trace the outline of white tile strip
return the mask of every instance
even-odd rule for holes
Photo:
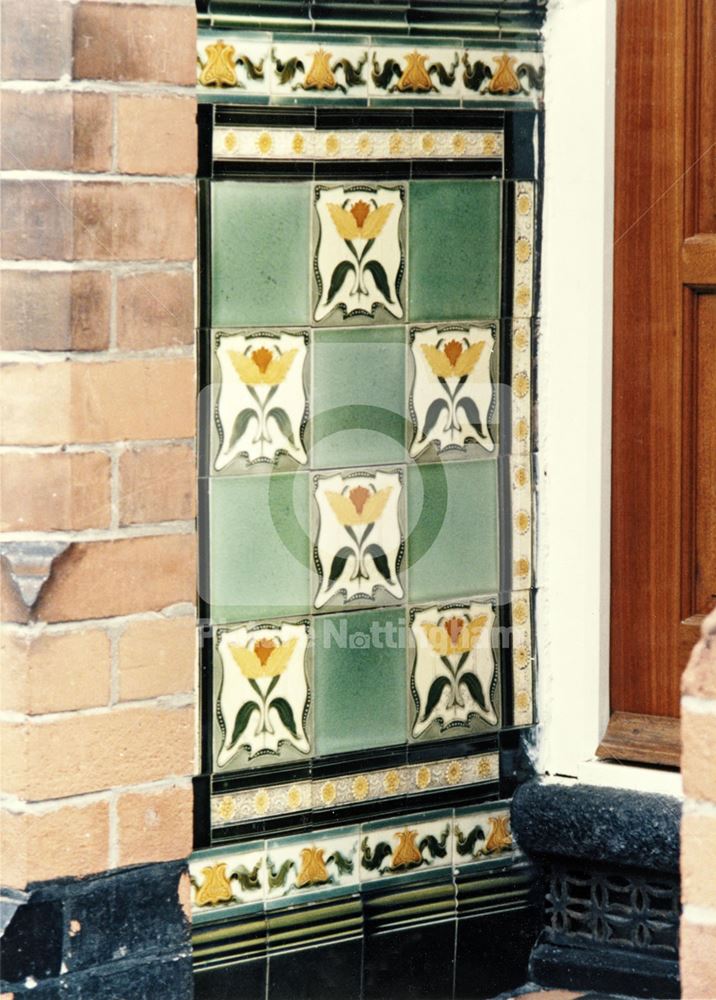
[[[427,762],[423,764],[360,772],[328,779],[262,787],[213,795],[211,807],[212,828],[218,828],[265,817],[297,812],[310,808],[317,810],[366,801],[373,801],[447,788],[494,781],[499,777],[499,758],[495,752],[467,757]]]
[[[512,629],[513,651],[512,663],[513,679],[513,712],[515,725],[530,725],[534,720],[533,687],[533,670],[534,672],[531,614],[530,610],[529,591],[512,593]]]
[[[350,160],[469,159],[501,159],[503,154],[502,132],[490,131],[439,130],[392,130],[320,131],[308,129],[276,128],[271,129],[219,126],[213,132],[213,156],[218,160],[264,159],[269,160]]]
[[[533,182],[521,181],[515,185],[515,224],[513,317],[530,318],[534,312],[534,294],[533,283],[534,261],[534,203],[535,191]]]

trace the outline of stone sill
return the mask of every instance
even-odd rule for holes
[[[671,796],[581,783],[571,785],[534,779],[518,788],[514,795],[512,807],[512,828],[520,847],[529,854],[538,857],[577,859],[622,867],[643,868],[678,874],[679,864],[681,801]]]

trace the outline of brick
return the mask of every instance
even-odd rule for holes
[[[75,8],[74,29],[74,61],[73,74],[75,79],[102,79],[120,81],[149,81],[192,85],[196,78],[196,19],[194,10],[189,6],[159,6],[109,3],[111,2],[82,2]]]
[[[196,480],[194,448],[190,446],[178,445],[127,450],[122,454],[119,465],[120,487],[119,505],[120,521],[122,525],[192,519],[195,515],[194,497]]]
[[[134,360],[100,364],[78,364],[73,366],[72,439],[79,442],[192,438],[195,430],[195,371],[193,357],[168,359]]]
[[[193,260],[195,253],[195,212],[193,184],[125,183],[121,181],[91,181],[75,183],[61,181],[5,180],[1,210],[2,232],[2,254],[6,259],[97,260],[140,261],[165,260]]]
[[[117,97],[117,161],[120,172],[130,174],[179,175],[196,173],[197,159],[196,120],[196,101],[190,97],[127,95]]]
[[[702,637],[694,648],[682,678],[682,693],[689,695],[712,699],[716,699],[716,608],[702,622]]]
[[[72,185],[68,182],[29,180],[5,180],[3,184],[3,195],[0,207],[0,251],[5,259],[71,259],[73,239],[73,218]]]
[[[111,98],[107,95],[97,94],[74,94],[73,99],[73,165],[75,170],[88,172],[109,171],[112,167],[112,137],[113,127]]]
[[[0,658],[2,665],[0,676],[1,705],[3,709],[32,715],[67,711],[107,705],[110,697],[111,671],[111,651],[109,636],[100,629],[88,629],[69,634],[47,634],[27,638],[5,633],[0,638]]]
[[[70,72],[72,48],[72,22],[70,5],[56,0],[4,0],[2,7],[2,31],[0,35],[0,58],[2,79],[45,80],[55,80]]]
[[[47,444],[72,442],[72,370],[74,366],[68,363],[53,363],[45,365],[11,364],[0,367],[0,439],[3,444]],[[42,406],[38,406],[38,400],[42,400]]]
[[[109,527],[111,516],[110,479],[111,465],[109,457],[101,453],[68,454],[20,453],[9,452],[0,455],[0,531],[26,531],[76,530]]]
[[[3,728],[4,768],[4,786],[7,793],[31,802],[82,794],[191,774],[193,767],[194,739],[194,711],[192,707],[162,708],[116,708],[108,712],[70,714],[39,725],[35,723],[4,724]]]
[[[187,857],[192,851],[192,823],[193,805],[192,790],[188,787],[175,787],[152,793],[126,793],[119,798],[117,808],[118,820],[119,866],[165,861]]]
[[[680,938],[680,952],[681,996],[686,1000],[705,1000],[716,997],[716,923],[708,925],[698,925],[682,919]]]
[[[2,139],[0,150],[0,164],[3,170],[68,170],[72,168],[72,95],[68,93],[28,93],[5,91],[0,96],[0,135]]]
[[[112,106],[110,96],[101,94],[33,93],[6,91],[0,97],[0,133],[2,137],[0,160],[3,169],[101,171],[110,169],[112,158]]]
[[[109,346],[111,283],[110,273],[87,271],[67,272],[1,271],[0,276],[0,345],[3,350],[44,350],[51,351],[74,350],[102,350]]]
[[[180,184],[124,183],[120,181],[92,182],[75,184],[73,195],[74,229],[74,254],[76,259],[144,261],[157,260],[193,260],[195,255],[195,195],[193,183]]]
[[[716,815],[701,815],[684,811],[681,827],[681,859],[682,899],[686,904],[716,907],[716,819]]]
[[[194,364],[191,358],[157,359],[104,362],[55,362],[43,365],[11,364],[0,369],[3,396],[0,400],[0,421],[3,443],[37,445],[185,438],[193,437],[195,427]]]
[[[66,806],[40,813],[14,813],[4,810],[0,813],[0,822],[4,884],[23,889],[30,882],[42,881],[64,876],[80,877],[106,870],[109,865],[109,808],[107,802],[100,801],[80,806]]]
[[[119,695],[122,701],[145,699],[171,694],[192,692],[195,684],[196,642],[196,624],[193,616],[173,619],[138,621],[127,626],[119,641],[118,649]]]
[[[682,712],[681,732],[682,736],[682,777],[685,796],[716,802],[716,714],[706,714],[696,713],[684,708]]]
[[[194,342],[194,297],[193,274],[186,272],[168,271],[160,272],[140,273],[119,278],[117,289],[117,343],[121,350],[143,350],[167,346],[186,345]]]
[[[177,534],[97,542],[74,543],[54,562],[51,576],[40,595],[35,611],[36,620],[52,622],[102,618],[160,610],[177,603],[192,602],[195,597],[195,539],[193,534]]]

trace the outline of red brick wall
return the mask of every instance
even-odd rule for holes
[[[2,551],[2,674],[2,881],[15,886],[59,876],[86,874],[124,865],[184,857],[191,849],[191,785],[195,748],[195,467],[194,463],[195,389],[193,275],[195,252],[195,9],[192,3],[68,2],[61,0],[4,0],[2,32],[2,206],[0,526]],[[21,594],[22,576],[47,579],[36,598]],[[37,543],[61,543],[42,554]]]
[[[681,864],[683,913],[681,928],[681,967],[683,996],[697,1000],[716,997],[716,610],[703,621],[701,640],[694,650],[684,675],[682,687],[682,770],[685,798],[682,826]]]

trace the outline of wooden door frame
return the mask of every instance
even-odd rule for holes
[[[681,675],[703,617],[705,595],[698,581],[697,536],[705,530],[698,522],[699,454],[697,368],[699,293],[699,283],[713,280],[714,235],[704,232],[700,209],[703,163],[704,113],[716,116],[713,88],[705,87],[707,54],[716,37],[701,0],[618,0],[616,101],[612,463],[612,494],[610,722],[599,756],[678,766],[680,752],[678,722]]]

